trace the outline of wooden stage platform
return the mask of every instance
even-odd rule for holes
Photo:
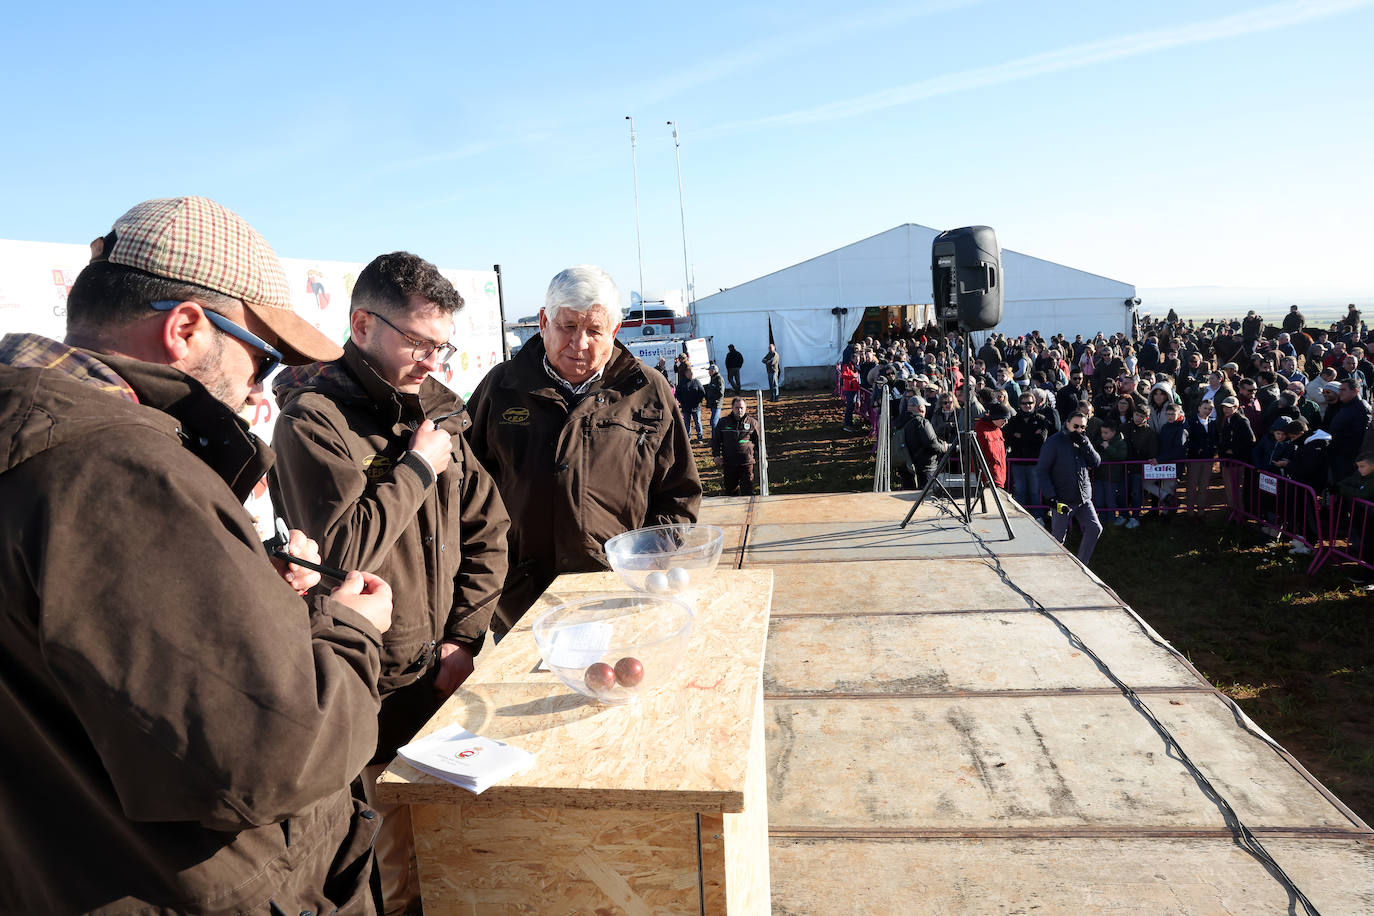
[[[910,494],[827,494],[706,500],[701,520],[727,529],[727,564],[773,570],[772,613],[763,672],[772,911],[779,914],[1010,913],[1303,913],[1303,908],[1265,867],[1236,843],[1220,809],[1128,699],[1054,621],[1037,611],[1008,581],[1037,600],[1130,686],[1320,913],[1374,913],[1374,833],[1244,717],[1111,592],[1010,501],[1015,539],[1008,541],[996,515],[974,520],[980,540],[931,502],[905,531],[896,527],[911,505]]]

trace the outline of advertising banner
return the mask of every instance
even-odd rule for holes
[[[65,336],[66,295],[90,256],[88,245],[0,240],[0,333],[29,332],[60,340]],[[442,274],[452,282],[466,303],[455,319],[453,342],[459,349],[436,378],[466,398],[489,369],[502,359],[502,330],[495,272],[440,268]],[[343,344],[349,334],[349,302],[354,282],[364,263],[282,258],[295,310],[337,343]],[[270,427],[275,418],[275,403],[269,403],[245,414],[255,430],[270,441]]]
[[[651,368],[655,367],[660,358],[664,360],[670,371],[674,360],[682,351],[682,344],[681,340],[650,338],[645,340],[623,340],[622,343],[638,358],[646,365]]]
[[[90,257],[89,245],[0,240],[0,335],[26,331],[61,341],[65,337],[67,293]],[[439,268],[463,297],[466,306],[456,314],[453,341],[458,351],[435,377],[466,399],[491,367],[502,360],[502,331],[496,272]],[[365,263],[282,258],[295,310],[341,346],[349,333],[350,298],[355,280]],[[266,402],[243,412],[253,431],[269,442],[277,410],[268,379]],[[264,525],[262,516],[270,510],[263,481],[248,505],[265,537],[270,536],[271,524]]]
[[[687,354],[690,359],[693,372],[693,378],[705,384],[709,379],[709,367],[710,359],[707,341],[705,338],[695,338],[687,341],[685,345]]]

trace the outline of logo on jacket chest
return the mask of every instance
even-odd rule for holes
[[[524,407],[511,407],[502,412],[500,422],[504,425],[508,425],[529,426],[530,411]]]
[[[373,481],[381,479],[393,468],[395,463],[393,459],[379,454],[374,454],[366,457],[363,461],[363,467],[368,479]]]

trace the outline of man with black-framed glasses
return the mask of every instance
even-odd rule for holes
[[[385,818],[375,846],[385,912],[403,912],[419,904],[418,874],[414,866],[408,807],[385,805],[375,798],[375,781],[389,761],[472,672],[507,571],[507,512],[491,478],[460,433],[472,424],[462,398],[432,377],[456,351],[450,339],[463,298],[433,264],[407,251],[378,256],[361,271],[351,292],[350,338],[340,359],[280,372],[273,387],[281,408],[272,439],[279,458],[272,472],[272,497],[281,515],[319,542],[325,563],[375,572],[392,584],[395,600],[394,623],[383,642],[379,736],[375,757],[362,775],[368,800]]]

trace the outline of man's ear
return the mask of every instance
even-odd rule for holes
[[[205,330],[202,326],[208,323],[199,304],[193,301],[185,301],[180,303],[166,313],[160,327],[158,339],[165,352],[168,363],[173,364],[183,361],[192,353],[194,335]]]
[[[365,311],[361,309],[355,309],[350,312],[350,337],[356,341],[360,341],[366,342],[370,328],[368,320],[369,317]]]

